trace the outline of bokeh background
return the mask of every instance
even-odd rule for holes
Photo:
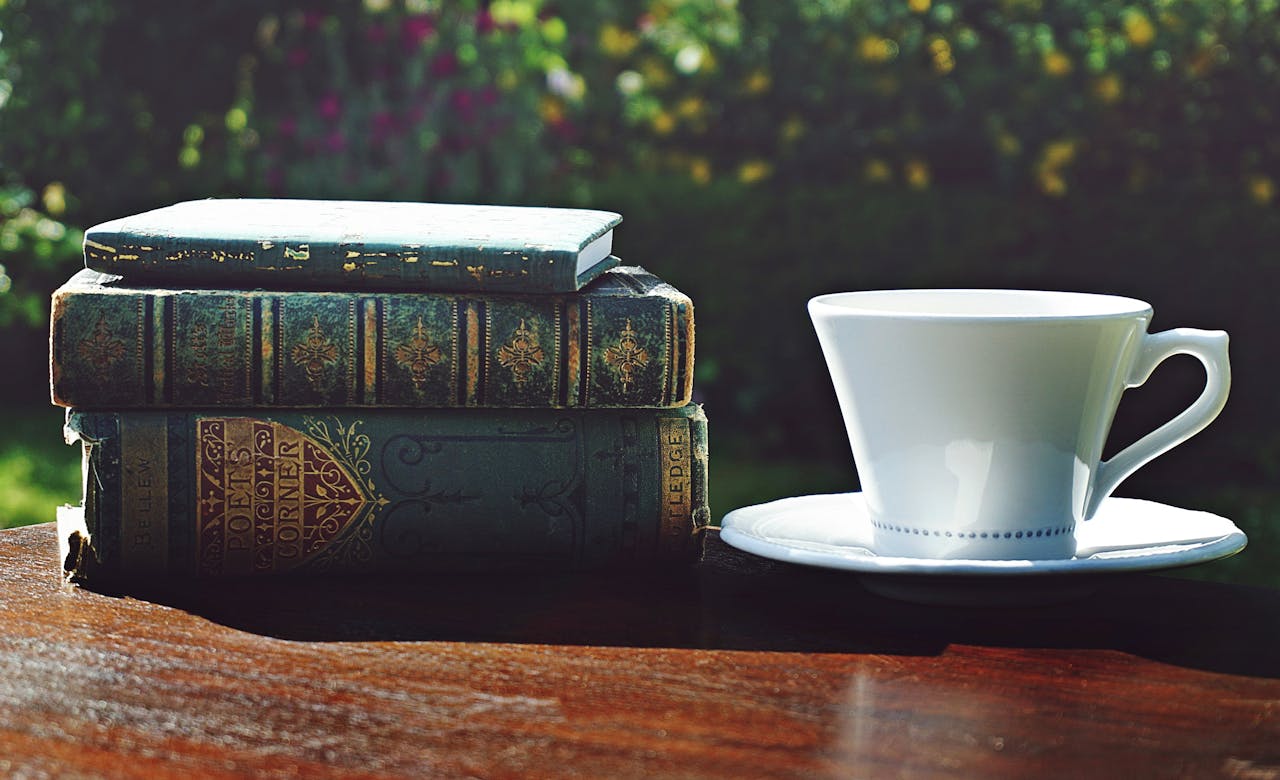
[[[853,489],[857,483],[830,386],[803,305],[811,295],[838,290],[906,286],[984,286],[1071,289],[1133,295],[1155,304],[1155,329],[1192,325],[1230,330],[1236,383],[1226,412],[1206,433],[1143,469],[1120,493],[1217,511],[1246,528],[1252,546],[1237,558],[1192,570],[1194,576],[1280,586],[1280,442],[1275,367],[1280,265],[1280,19],[1277,0],[419,0],[316,1],[0,0],[0,433],[0,526],[52,520],[55,504],[79,499],[79,456],[60,442],[60,412],[47,404],[48,294],[80,266],[82,229],[100,221],[194,197],[282,196],[564,205],[613,209],[625,215],[614,246],[625,261],[645,266],[694,297],[698,321],[696,392],[712,419],[712,498],[715,517],[737,506],[799,493]],[[1199,392],[1203,374],[1193,359],[1168,362],[1146,387],[1127,394],[1112,439],[1112,451],[1173,415]]]

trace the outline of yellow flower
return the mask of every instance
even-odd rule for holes
[[[654,57],[646,57],[640,64],[639,70],[643,77],[646,85],[655,90],[660,90],[671,83],[672,75],[670,71],[662,60]]]
[[[562,101],[550,96],[545,96],[540,100],[539,111],[540,115],[545,122],[553,125],[558,124],[564,120],[564,107]]]
[[[42,195],[42,201],[45,211],[49,214],[56,217],[61,215],[65,212],[66,206],[66,193],[65,186],[60,182],[55,181],[47,185],[44,189]]]
[[[683,98],[676,106],[676,112],[679,117],[683,119],[696,119],[701,117],[705,110],[705,103],[700,97],[694,96]]]
[[[862,59],[868,62],[877,63],[887,62],[896,56],[898,49],[897,44],[892,40],[873,35],[869,35],[862,38],[859,45],[859,52]]]
[[[744,83],[744,89],[748,94],[757,95],[768,91],[771,85],[771,79],[768,74],[761,70],[754,70],[747,78]]]
[[[780,136],[782,141],[789,144],[795,142],[807,132],[807,127],[803,119],[797,115],[791,115],[782,125],[780,129]]]
[[[695,157],[690,162],[690,177],[697,183],[701,185],[707,184],[711,179],[712,175],[712,171],[710,163],[706,158],[700,157]]]
[[[1062,52],[1056,49],[1051,49],[1043,55],[1043,66],[1047,74],[1056,77],[1061,77],[1070,73],[1073,68],[1073,64],[1070,58]]]
[[[534,4],[525,0],[495,0],[489,7],[490,14],[495,22],[501,25],[509,24],[524,28],[530,27],[537,22],[537,9]]]
[[[1022,149],[1022,145],[1018,138],[1008,131],[1001,131],[996,138],[996,147],[1001,154],[1011,157],[1020,153]]]
[[[1113,104],[1117,102],[1123,97],[1124,85],[1120,78],[1115,73],[1106,73],[1094,81],[1093,88],[1093,93],[1101,101],[1108,104]]]
[[[1065,180],[1058,172],[1042,170],[1038,174],[1038,182],[1041,190],[1044,194],[1056,197],[1064,195],[1067,190],[1067,185]]]
[[[911,188],[920,190],[925,189],[930,185],[930,170],[926,162],[918,158],[912,158],[905,163],[904,168],[904,177],[907,183]]]
[[[892,177],[892,170],[888,163],[881,159],[877,158],[872,158],[867,161],[864,167],[864,176],[868,182],[884,182],[889,181]]]
[[[744,162],[738,169],[738,177],[739,181],[745,184],[754,184],[768,177],[772,172],[772,166],[766,161],[757,159]]]
[[[931,8],[931,0],[908,0],[908,6],[911,11],[918,14],[926,13]]]
[[[1061,171],[1075,159],[1078,146],[1077,141],[1070,139],[1060,139],[1047,143],[1036,166],[1037,181],[1042,192],[1055,197],[1064,195],[1067,190],[1067,183]]]
[[[1046,145],[1042,154],[1041,165],[1047,168],[1058,169],[1073,161],[1077,148],[1076,142],[1069,139],[1059,139]]]
[[[935,71],[942,75],[945,75],[953,70],[955,66],[952,50],[948,42],[944,39],[940,38],[936,38],[929,45],[930,50]]]
[[[665,136],[673,132],[676,126],[676,119],[672,114],[664,110],[662,110],[652,117],[650,121],[651,126],[655,133]]]
[[[1122,21],[1125,35],[1132,44],[1140,48],[1150,45],[1156,35],[1156,29],[1150,18],[1140,10],[1133,9],[1124,14]]]
[[[601,29],[599,35],[599,44],[601,48],[608,56],[619,59],[625,58],[633,52],[639,43],[639,38],[635,33],[623,29],[613,24],[606,24]]]
[[[503,68],[498,74],[496,82],[499,88],[505,92],[509,92],[519,86],[519,76],[515,70],[511,68]]]
[[[1275,183],[1269,176],[1259,174],[1249,177],[1248,184],[1249,193],[1254,202],[1260,205],[1268,205],[1275,196],[1276,192]]]

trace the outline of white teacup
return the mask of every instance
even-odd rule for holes
[[[1223,409],[1230,386],[1226,332],[1178,329],[1148,335],[1152,307],[1132,298],[1078,293],[1008,290],[890,290],[830,294],[814,298],[807,305],[832,377],[872,521],[877,555],[940,559],[1047,559],[1073,556],[1075,523],[1089,519],[1117,485],[1143,464],[1202,430]],[[1142,384],[1162,360],[1184,352],[1202,361],[1208,377],[1204,391],[1188,409],[1106,461],[1100,459],[1123,390]]]

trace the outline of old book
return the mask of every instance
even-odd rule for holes
[[[468,290],[531,292],[572,292],[619,261],[611,255],[612,231],[622,220],[617,213],[578,209],[421,203],[268,199],[209,199],[181,203],[100,224],[86,231],[84,246],[87,267],[142,283],[293,288]]]
[[[82,511],[64,511],[59,515],[68,569],[84,580],[163,574],[198,577],[315,572],[409,572],[431,570],[568,569],[682,564],[697,559],[708,520],[706,418],[698,405],[669,410],[583,411],[528,410],[355,411],[309,414],[297,411],[67,412],[66,440],[83,444],[86,487]]]
[[[236,406],[269,407],[676,407],[689,402],[692,393],[693,309],[688,297],[638,267],[611,269],[579,293],[548,295],[267,291],[246,289],[170,289],[141,286],[85,269],[53,294],[51,321],[51,387],[55,405],[100,408]]]

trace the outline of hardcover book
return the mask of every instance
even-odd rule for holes
[[[170,289],[140,286],[86,268],[53,294],[51,321],[51,390],[54,404],[92,408],[239,406],[266,407],[677,407],[691,398],[694,343],[693,307],[687,296],[636,266],[608,270],[579,293],[548,295],[278,291],[243,289]]]
[[[262,411],[117,412],[67,412],[66,440],[83,444],[86,488],[82,512],[65,509],[58,515],[67,568],[82,580],[161,575],[209,577],[288,573],[525,569],[589,569],[680,564],[697,559],[708,520],[706,418],[697,404],[670,410],[584,411],[347,411],[315,414]]]
[[[422,203],[267,199],[209,199],[181,203],[97,225],[86,232],[84,244],[86,267],[144,283],[357,289],[466,290],[530,292],[573,292],[619,261],[611,255],[612,231],[622,220],[617,213],[579,209]]]

